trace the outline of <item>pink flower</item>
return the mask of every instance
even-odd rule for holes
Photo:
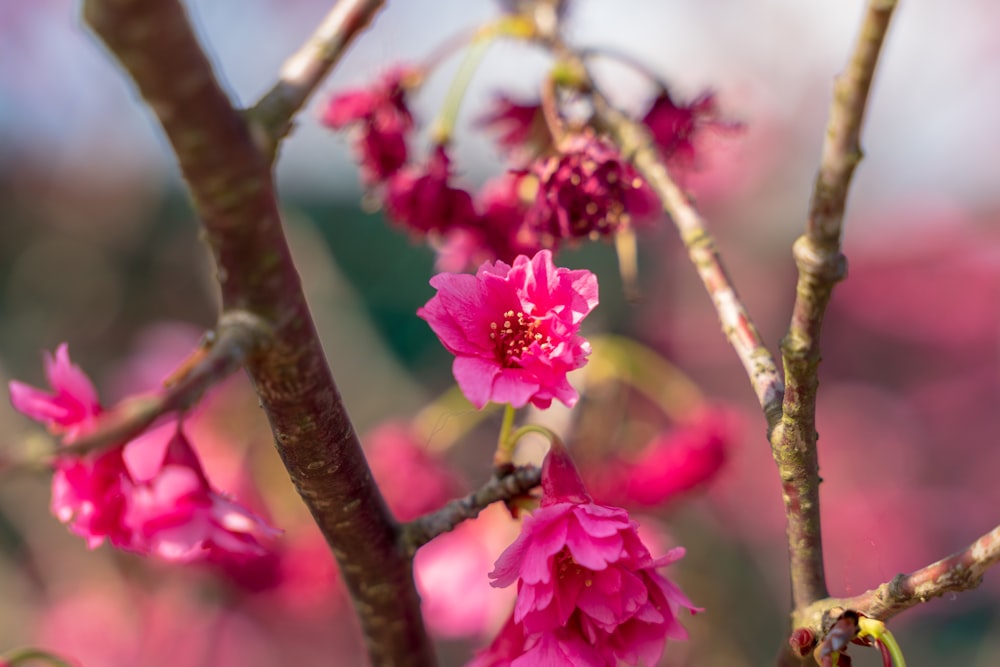
[[[134,485],[123,521],[133,534],[131,549],[143,553],[151,553],[169,561],[186,562],[210,556],[237,557],[259,556],[266,553],[264,543],[281,533],[249,510],[212,489],[204,473],[197,455],[178,424],[169,423],[146,433],[125,446],[123,457]]]
[[[444,146],[438,145],[431,154],[425,166],[410,166],[395,173],[389,180],[384,196],[385,211],[389,218],[403,226],[422,234],[432,231],[444,232],[459,226],[475,224],[476,216],[471,196],[468,192],[450,185],[450,159]]]
[[[367,184],[381,183],[397,171],[406,163],[408,154],[406,138],[415,125],[406,100],[407,80],[418,76],[414,70],[402,67],[398,67],[389,71],[371,88],[347,91],[332,98],[323,113],[321,121],[333,130],[355,125],[357,133],[355,148],[361,167],[362,179]]]
[[[556,442],[543,463],[541,508],[525,521],[521,535],[499,558],[491,575],[495,586],[508,586],[517,581],[518,595],[512,620],[522,626],[525,638],[525,656],[533,655],[531,664],[591,664],[613,666],[619,661],[651,667],[660,659],[666,639],[686,639],[687,633],[677,618],[680,608],[698,611],[678,587],[656,571],[682,557],[684,548],[676,548],[655,560],[637,536],[637,525],[623,509],[596,504],[591,500],[567,451]]]
[[[226,557],[264,554],[262,542],[278,533],[253,513],[212,490],[196,454],[182,432],[178,420],[149,431],[122,446],[76,456],[58,455],[53,476],[51,512],[73,532],[85,538],[90,548],[97,548],[106,538],[116,547],[144,554],[152,553],[168,560],[187,561],[203,556]],[[16,409],[45,424],[67,441],[93,427],[102,411],[92,381],[70,361],[66,344],[61,344],[54,358],[46,354],[46,375],[55,393],[49,394],[17,382],[10,382],[11,399]]]
[[[707,92],[700,95],[687,105],[676,105],[668,91],[664,90],[653,102],[643,119],[643,123],[647,126],[664,160],[669,161],[680,167],[687,168],[694,166],[697,156],[695,142],[698,136],[704,129],[733,130],[740,129],[740,124],[720,121],[714,94]]]
[[[61,457],[56,460],[52,483],[51,511],[58,520],[67,525],[70,531],[86,539],[89,548],[94,549],[101,545],[106,537],[115,547],[128,548],[132,545],[132,533],[123,521],[129,496],[133,493],[134,485],[127,472],[122,455],[122,448],[118,447],[101,453],[89,454],[75,458]]]
[[[529,402],[540,408],[547,408],[554,397],[568,406],[574,405],[579,396],[567,380],[566,373],[584,365],[590,350],[589,343],[578,334],[580,322],[598,303],[597,278],[588,270],[572,270],[554,267],[550,251],[542,250],[530,259],[518,256],[511,266],[501,262],[483,264],[475,275],[445,273],[434,276],[429,283],[439,291],[416,313],[427,321],[447,349],[454,354],[453,373],[460,388],[471,403],[480,409],[490,401],[522,407]]]
[[[537,162],[532,170],[539,179],[539,188],[534,202],[527,213],[527,224],[539,234],[547,245],[554,245],[563,240],[609,236],[621,229],[657,216],[661,209],[659,201],[648,185],[610,144],[588,132],[576,135],[567,141],[560,153]]]
[[[554,141],[544,117],[540,103],[536,102],[520,103],[505,95],[497,95],[493,101],[493,108],[479,119],[478,125],[497,134],[497,143],[506,152],[529,160],[550,150]]]
[[[46,352],[44,358],[45,375],[53,393],[48,393],[17,381],[10,381],[9,386],[11,403],[15,409],[29,417],[46,425],[53,434],[63,434],[65,441],[70,442],[92,426],[94,420],[101,411],[95,387],[79,367],[71,362],[66,342],[58,346],[54,356]]]

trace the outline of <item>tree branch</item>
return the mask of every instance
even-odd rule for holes
[[[539,485],[541,472],[539,468],[532,466],[518,467],[502,477],[492,477],[484,486],[462,498],[451,501],[439,510],[416,519],[404,525],[401,541],[405,553],[411,556],[422,546],[441,534],[452,530],[465,520],[477,517],[481,511],[491,504],[498,501],[507,501],[526,494]]]
[[[714,241],[699,213],[670,176],[665,165],[658,155],[651,137],[645,128],[612,106],[596,89],[592,94],[598,122],[606,127],[625,158],[631,161],[658,196],[677,227],[690,258],[711,298],[722,324],[723,332],[740,359],[767,420],[769,431],[780,419],[783,386],[773,357],[768,350],[726,272]]]
[[[884,621],[912,607],[948,593],[970,590],[980,585],[987,569],[1000,562],[1000,526],[997,526],[964,549],[925,567],[908,574],[899,574],[890,581],[857,596],[849,598],[827,598],[814,603],[796,613],[794,622],[795,626],[810,629],[817,636],[822,636],[831,623],[845,610],[852,610],[873,618]]]
[[[782,409],[783,418],[771,437],[772,449],[782,483],[786,513],[793,601],[797,609],[827,597],[823,559],[819,506],[819,483],[815,413],[822,322],[834,285],[846,276],[846,261],[840,250],[842,221],[852,174],[861,157],[860,132],[874,71],[895,1],[870,0],[862,22],[858,40],[846,69],[835,81],[834,98],[805,234],[795,243],[793,251],[799,274],[790,326],[781,346],[786,384]]]
[[[184,410],[196,404],[207,390],[239,369],[249,357],[266,346],[271,341],[270,327],[251,313],[240,311],[224,312],[214,333],[206,337],[201,346],[174,375],[162,391],[127,398],[102,415],[95,430],[67,445],[62,446],[57,450],[58,455],[86,453],[125,442],[137,436],[158,418],[166,413]]]
[[[220,88],[209,63],[194,36],[184,10],[177,0],[84,0],[84,17],[128,72],[163,127],[177,157],[216,259],[224,309],[243,309],[266,321],[273,331],[272,344],[248,359],[247,367],[274,434],[276,447],[294,484],[336,555],[361,623],[373,665],[422,666],[434,664],[432,647],[423,626],[410,560],[398,547],[399,530],[375,484],[322,350],[282,229],[270,168],[270,160],[253,141],[246,121]]]
[[[306,43],[283,64],[278,81],[248,112],[250,118],[264,127],[272,146],[269,152],[274,153],[273,149],[291,130],[293,117],[304,105],[353,41],[371,22],[375,15],[384,5],[385,0],[338,0]]]

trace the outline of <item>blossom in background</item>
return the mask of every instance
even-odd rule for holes
[[[57,455],[54,465],[51,510],[74,533],[86,539],[90,548],[96,548],[106,539],[119,548],[176,561],[186,561],[209,556],[230,558],[263,554],[263,544],[278,533],[252,512],[215,491],[209,484],[199,460],[177,421],[152,429],[125,444],[96,452]],[[15,382],[10,383],[11,402],[17,410],[63,434],[66,443],[94,428],[102,411],[92,381],[70,360],[66,343],[59,346],[54,357],[46,355],[46,374],[52,394]]]
[[[421,234],[433,231],[444,232],[459,226],[475,224],[476,216],[471,195],[462,189],[452,187],[449,183],[451,164],[445,145],[437,145],[424,165],[410,165],[398,171],[389,179],[384,195],[385,210],[388,217],[404,227]]]
[[[505,627],[503,641],[480,653],[473,665],[524,667],[537,664],[615,666],[619,661],[651,667],[659,661],[667,639],[686,639],[688,634],[677,618],[681,608],[698,611],[676,585],[657,571],[684,556],[684,548],[676,548],[659,558],[652,557],[637,535],[637,525],[623,509],[595,504],[587,492],[571,459],[562,444],[554,443],[543,464],[541,507],[524,521],[521,535],[499,558],[490,576],[500,588],[517,582],[517,599],[511,620],[524,636],[519,648],[517,628]]]
[[[560,153],[536,161],[531,171],[539,180],[538,192],[527,214],[527,224],[541,236],[548,246],[556,246],[560,241],[585,238],[597,239],[654,218],[661,212],[660,202],[649,186],[611,144],[588,131],[570,137],[560,148]]]
[[[355,149],[360,164],[362,179],[366,185],[373,185],[384,181],[403,167],[408,158],[407,137],[414,126],[414,121],[406,100],[407,83],[419,77],[419,73],[412,69],[397,66],[384,74],[372,87],[344,92],[331,98],[323,112],[320,122],[335,130],[351,127],[356,131]]]
[[[491,109],[479,119],[477,125],[495,133],[497,143],[504,152],[511,155],[516,161],[529,160],[550,150],[553,145],[553,138],[545,120],[541,104],[537,101],[521,103],[503,94],[495,96]]]
[[[726,461],[732,438],[729,416],[718,410],[704,410],[687,422],[655,438],[634,457],[626,460],[616,459],[584,471],[593,495],[603,501],[630,506],[658,506],[672,502],[687,493],[708,483],[716,477]]]
[[[471,403],[480,409],[491,401],[521,407],[530,402],[537,407],[546,409],[554,398],[571,407],[579,396],[567,380],[566,373],[585,365],[590,345],[578,332],[581,321],[599,303],[597,278],[588,270],[572,270],[554,266],[550,250],[542,250],[532,257],[518,256],[511,265],[501,262],[483,264],[475,275],[442,273],[433,277],[429,283],[439,291],[416,314],[425,319],[446,348],[455,355],[453,373],[460,388]]]
[[[676,104],[668,91],[664,90],[654,100],[642,120],[649,130],[663,160],[681,168],[691,168],[696,166],[698,154],[695,143],[699,135],[706,129],[732,131],[741,128],[739,124],[720,120],[714,94],[709,92],[703,93],[687,104]]]

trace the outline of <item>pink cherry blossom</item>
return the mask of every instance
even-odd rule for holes
[[[120,446],[105,452],[90,454],[79,457],[60,457],[55,461],[50,508],[54,516],[61,522],[67,525],[70,531],[86,539],[89,548],[93,549],[101,545],[106,538],[115,546],[128,549],[132,544],[131,530],[123,523],[128,500],[134,489],[134,485],[126,469]]]
[[[503,151],[512,155],[517,159],[524,158],[531,159],[549,150],[553,143],[553,138],[544,117],[541,105],[538,101],[520,103],[505,95],[499,95],[494,98],[490,111],[479,119],[478,125],[497,134],[497,143]]]
[[[510,266],[502,262],[483,264],[475,275],[445,273],[434,276],[429,283],[439,291],[416,313],[427,321],[447,349],[454,354],[453,373],[460,388],[472,404],[481,409],[490,401],[521,407],[529,403],[546,409],[554,398],[571,407],[579,396],[567,380],[567,373],[585,364],[591,345],[578,334],[580,322],[598,303],[597,278],[588,270],[571,270],[554,266],[551,251],[543,250],[530,259],[519,255]]]
[[[86,539],[89,547],[94,549],[107,539],[116,547],[144,554],[154,554],[168,560],[187,561],[203,557],[226,558],[262,555],[265,541],[279,533],[254,514],[211,488],[195,452],[182,431],[179,420],[147,431],[130,442],[98,452],[57,455],[52,486],[51,512],[74,533]],[[94,427],[103,410],[92,382],[69,358],[66,343],[59,346],[54,357],[46,354],[44,370],[54,393],[50,394],[15,381],[10,383],[11,399],[16,409],[41,422],[68,441]]]
[[[127,465],[129,476],[135,483],[123,521],[133,534],[132,550],[156,555],[168,561],[187,562],[212,555],[233,558],[263,555],[266,551],[265,544],[280,533],[251,511],[214,490],[208,482],[197,455],[178,424],[168,423],[130,442],[125,448],[123,457]]]
[[[413,69],[398,67],[389,71],[371,88],[347,91],[332,98],[323,112],[321,122],[335,130],[353,125],[357,133],[355,148],[361,166],[362,180],[369,185],[383,182],[403,166],[408,158],[407,135],[413,128],[414,122],[406,100],[406,80],[418,76]]]
[[[52,392],[52,394],[17,381],[10,381],[9,386],[11,402],[15,409],[29,417],[46,425],[52,433],[63,435],[65,441],[71,441],[92,426],[94,420],[101,411],[95,387],[87,375],[76,365],[71,362],[66,342],[57,347],[54,357],[46,351],[44,358],[45,375]]]
[[[698,159],[696,140],[705,129],[728,131],[739,130],[740,124],[720,120],[714,94],[709,92],[703,93],[688,104],[676,104],[668,91],[663,90],[655,99],[643,118],[643,122],[648,128],[663,159],[680,168],[690,168],[696,165]]]
[[[451,163],[445,146],[439,145],[432,152],[425,165],[411,165],[396,172],[388,181],[384,196],[385,211],[389,218],[404,227],[420,234],[425,234],[432,231],[441,232],[460,226],[475,224],[476,216],[471,195],[467,192],[450,184]]]
[[[536,162],[532,170],[539,179],[539,188],[534,202],[527,213],[527,224],[541,236],[546,245],[553,246],[564,240],[610,236],[622,229],[653,219],[661,210],[659,200],[649,186],[611,144],[588,131],[569,138],[557,154]]]
[[[525,654],[510,665],[533,664],[592,664],[612,667],[620,661],[651,667],[660,659],[666,639],[685,639],[688,634],[677,618],[681,608],[698,611],[675,584],[657,571],[684,556],[683,548],[672,549],[664,556],[654,559],[638,537],[637,525],[623,509],[593,503],[565,449],[556,442],[543,462],[541,507],[525,521],[521,535],[499,558],[491,575],[495,586],[509,586],[517,581],[518,593],[512,620],[523,628]]]

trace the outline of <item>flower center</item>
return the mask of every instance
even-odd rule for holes
[[[533,317],[527,316],[520,311],[509,310],[503,313],[503,320],[490,322],[490,337],[494,343],[498,359],[502,366],[509,368],[518,368],[522,366],[521,361],[522,357],[527,354],[534,343],[538,343],[542,350],[550,350],[553,346],[550,337],[539,331],[540,325],[539,321]]]

